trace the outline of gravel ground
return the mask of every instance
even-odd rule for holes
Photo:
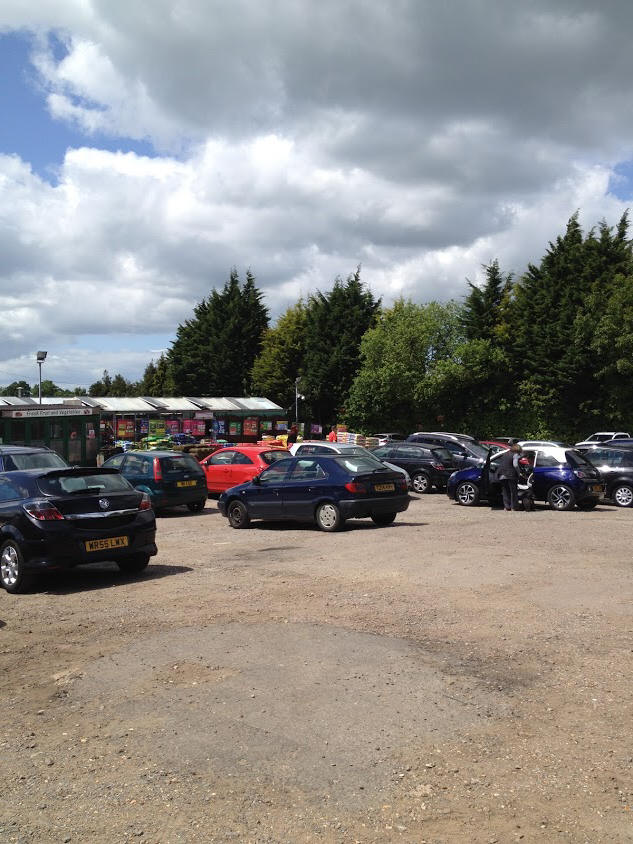
[[[633,512],[603,505],[591,513],[517,513],[455,506],[443,495],[414,496],[410,508],[389,528],[353,521],[343,533],[328,535],[308,526],[260,524],[243,531],[231,530],[211,500],[202,514],[174,513],[159,518],[159,554],[142,576],[130,580],[108,565],[46,577],[26,596],[0,595],[0,702],[2,706],[0,840],[11,842],[483,842],[627,842],[633,839],[632,719],[633,587],[630,547]]]

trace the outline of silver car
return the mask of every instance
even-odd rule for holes
[[[304,441],[296,443],[290,446],[290,451],[293,456],[304,454],[327,454],[332,452],[345,455],[356,456],[369,456],[386,466],[388,468],[405,476],[407,483],[408,489],[412,489],[411,479],[408,473],[402,468],[383,460],[379,460],[372,452],[362,446],[324,441],[321,440],[317,441]]]

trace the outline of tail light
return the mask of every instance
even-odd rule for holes
[[[580,479],[581,479],[586,477],[585,473],[581,470],[574,470],[574,475]]]
[[[139,510],[147,510],[152,509],[152,505],[150,496],[147,493],[143,492],[141,501],[139,505]]]
[[[445,468],[443,464],[439,463],[433,463],[431,467],[438,471],[443,471]]]
[[[28,516],[35,521],[56,521],[65,519],[63,515],[55,505],[48,501],[41,501],[35,501],[28,504],[24,504],[23,508]]]
[[[360,482],[352,481],[345,484],[345,489],[354,494],[367,494],[368,488],[366,484]]]
[[[160,458],[154,456],[153,463],[153,472],[155,481],[160,481],[163,479],[161,466],[160,462]]]

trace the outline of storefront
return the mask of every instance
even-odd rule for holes
[[[71,464],[94,465],[100,444],[99,429],[99,413],[93,409],[79,406],[48,405],[44,407],[38,405],[32,406],[21,405],[17,406],[9,404],[10,399],[5,399],[0,411],[0,442],[18,445],[48,447],[57,452]]]

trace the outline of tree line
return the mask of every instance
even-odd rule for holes
[[[360,267],[345,279],[335,278],[331,291],[317,292],[287,308],[271,326],[263,295],[249,270],[242,282],[234,268],[222,289],[214,289],[178,327],[171,347],[148,365],[136,383],[107,373],[87,390],[92,396],[233,396],[260,395],[274,400],[292,419],[296,389],[302,396],[299,418],[327,424],[344,422],[357,431],[438,429],[470,431],[481,436],[510,435],[571,439],[602,427],[628,429],[633,422],[633,252],[626,212],[614,228],[603,221],[584,234],[574,213],[562,234],[549,243],[541,259],[516,277],[493,260],[484,267],[484,284],[467,283],[464,295],[459,301],[416,303],[402,298],[385,308],[362,281]],[[43,382],[44,395],[64,395],[52,382]],[[15,382],[2,392],[13,396],[21,382]]]

